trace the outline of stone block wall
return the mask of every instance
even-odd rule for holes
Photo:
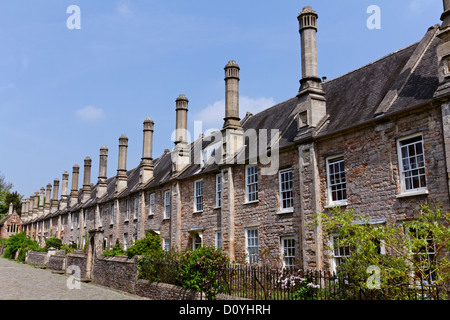
[[[131,293],[135,293],[135,285],[138,276],[137,263],[136,258],[130,259],[123,257],[118,256],[114,257],[95,259],[93,274],[93,281],[98,284],[118,290],[125,291]]]
[[[27,256],[26,260],[27,264],[29,264],[40,267],[46,267],[48,262],[47,252],[40,252],[30,251]]]
[[[66,257],[66,274],[69,269],[69,274],[73,269],[71,268],[76,267],[78,267],[80,271],[80,278],[85,280],[86,276],[87,260],[87,256],[83,253],[68,253]]]

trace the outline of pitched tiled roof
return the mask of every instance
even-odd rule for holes
[[[433,26],[427,32],[422,40],[405,48],[384,57],[374,62],[336,78],[321,84],[325,93],[327,116],[322,127],[318,129],[315,136],[319,138],[358,126],[368,122],[416,107],[431,102],[438,85],[438,67],[436,49],[439,40],[436,36],[439,26]],[[298,130],[296,117],[300,99],[296,96],[254,115],[249,115],[242,121],[244,131],[254,128],[259,135],[261,129],[278,129],[280,133],[279,148],[294,146]],[[169,182],[172,177],[172,161],[170,152],[165,152],[162,156],[154,161],[154,178],[144,186],[139,184],[140,166],[128,171],[128,186],[119,196],[124,197],[142,188],[155,188]],[[200,173],[218,171],[218,165],[212,161],[202,166],[193,163],[194,149],[194,143],[191,143],[191,164],[179,175],[179,179],[188,178]],[[107,180],[107,194],[100,199],[96,199],[96,186],[93,187],[90,200],[84,206],[107,202],[116,198],[115,189],[116,177],[112,177]],[[211,139],[202,141],[202,148],[206,147],[215,142]],[[251,150],[245,149],[247,159]],[[269,133],[268,142],[271,143]]]

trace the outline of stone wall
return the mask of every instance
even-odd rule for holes
[[[66,256],[64,252],[65,251],[58,250],[55,255],[50,256],[48,263],[47,268],[51,270],[65,272],[66,268]]]
[[[137,295],[149,298],[153,300],[201,300],[200,293],[187,289],[173,285],[163,283],[159,283],[151,282],[147,280],[138,280],[136,283],[135,292]]]
[[[93,281],[97,284],[109,287],[118,290],[125,291],[131,293],[135,293],[135,285],[138,276],[137,263],[136,258],[130,259],[126,257],[117,256],[115,257],[95,259],[93,274]]]
[[[140,296],[149,298],[153,300],[206,300],[206,296],[198,292],[192,290],[169,284],[153,282],[146,280],[137,280],[135,288],[135,293]],[[249,300],[247,299],[233,296],[222,294],[218,294],[216,298],[218,300]]]
[[[71,274],[72,274],[73,270],[74,270],[73,267],[78,267],[80,271],[80,278],[85,280],[86,276],[87,260],[87,256],[83,253],[71,253],[66,255],[66,273]]]
[[[27,256],[26,261],[27,264],[29,264],[40,267],[46,267],[48,262],[47,252],[40,252],[30,251]]]

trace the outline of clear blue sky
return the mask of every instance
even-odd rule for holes
[[[109,149],[108,176],[116,175],[119,135],[126,134],[129,138],[128,169],[136,167],[140,161],[142,149],[142,122],[149,116],[155,121],[154,159],[172,147],[171,134],[175,126],[175,100],[181,92],[189,98],[189,125],[191,129],[194,120],[204,120],[204,129],[222,126],[224,91],[224,67],[229,60],[236,60],[241,68],[241,113],[254,112],[293,97],[298,91],[301,72],[300,49],[297,16],[304,6],[311,5],[318,13],[318,45],[319,75],[332,79],[420,40],[430,26],[440,23],[442,0],[294,0],[271,1],[241,0],[216,1],[208,0],[1,0],[0,5],[0,135],[2,139],[0,155],[0,171],[19,193],[27,197],[56,178],[60,179],[64,171],[71,173],[74,163],[81,167],[79,186],[82,187],[83,161],[86,156],[92,157],[92,183],[97,182],[99,149],[105,144]],[[81,30],[69,30],[66,24],[68,7],[74,4],[81,8]],[[369,5],[378,5],[381,10],[381,30],[369,30],[365,24],[370,15],[366,11]]]

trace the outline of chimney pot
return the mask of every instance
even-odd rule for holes
[[[107,165],[108,149],[106,146],[102,146],[100,149],[99,173],[98,180],[97,194],[97,198],[101,198],[105,193],[106,195],[107,187]]]
[[[149,117],[144,121],[143,126],[143,146],[141,166],[141,183],[145,183],[149,181],[153,176],[153,167],[154,169],[152,152],[153,148],[153,140],[154,124],[153,120]]]
[[[239,80],[240,82],[239,74],[240,68],[238,64],[234,60],[230,60],[224,69],[225,71],[225,113],[224,124],[223,129],[237,129],[241,128],[239,113]]]
[[[117,173],[116,192],[119,192],[126,188],[127,184],[127,155],[128,139],[125,134],[122,134],[119,139],[119,157]]]

